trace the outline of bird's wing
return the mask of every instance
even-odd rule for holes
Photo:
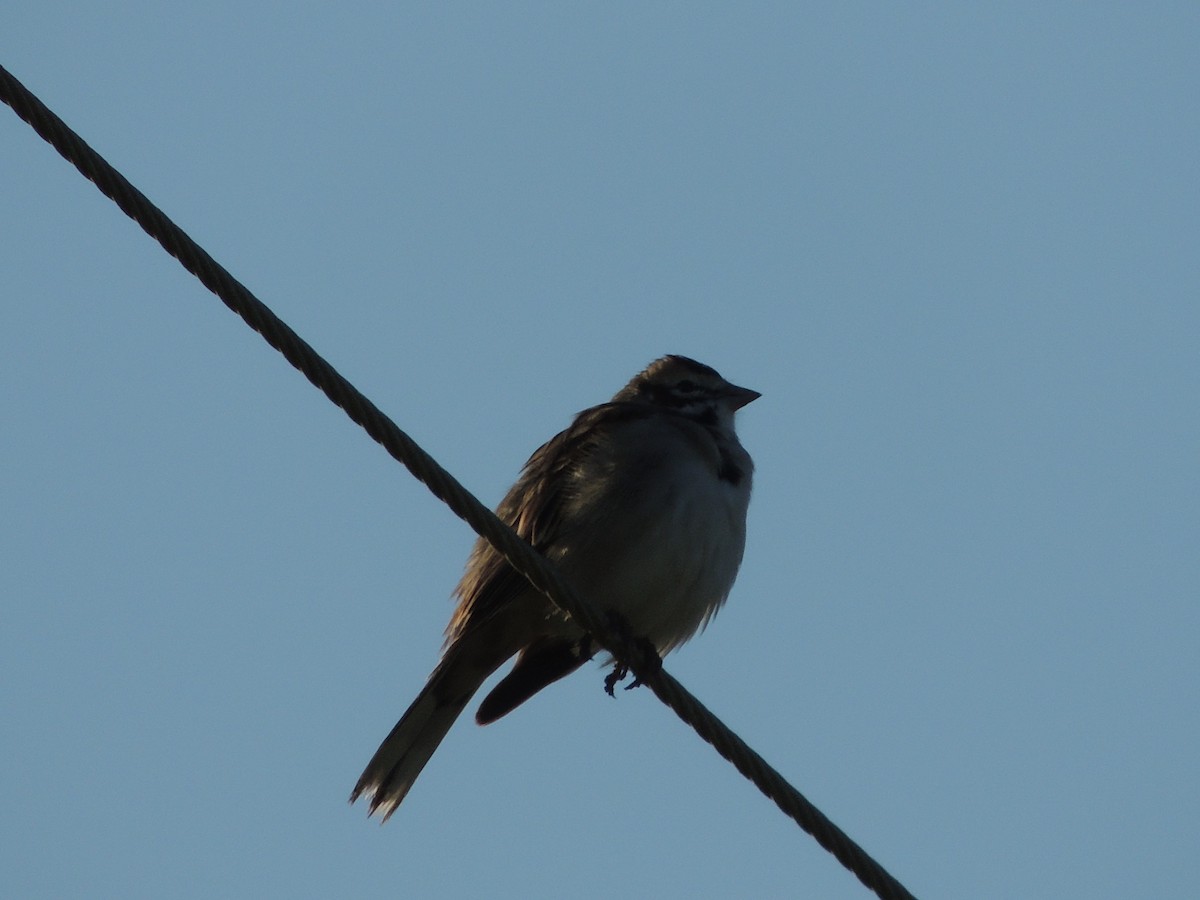
[[[654,409],[643,404],[627,402],[610,402],[582,411],[568,427],[537,449],[525,465],[519,478],[497,508],[498,516],[541,553],[551,550],[561,532],[563,512],[574,484],[570,474],[585,464],[608,434],[628,423],[654,414]],[[472,623],[482,621],[510,602],[526,588],[527,582],[481,537],[476,543],[468,560],[465,573],[455,592],[459,601],[447,630],[447,643],[454,641]]]

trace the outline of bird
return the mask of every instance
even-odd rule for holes
[[[742,561],[754,465],[734,431],[735,413],[762,394],[730,383],[710,367],[680,354],[657,358],[606,402],[580,412],[569,426],[535,451],[496,510],[498,517],[554,564],[579,596],[633,638],[652,647],[660,659],[704,627],[728,597]],[[486,680],[515,655],[516,663],[485,697],[474,717],[480,726],[494,722],[552,683],[572,673],[594,656],[592,637],[527,582],[485,539],[479,538],[468,558],[439,660],[424,687],[376,751],[351,793],[350,802],[369,796],[369,815],[379,814],[384,822],[394,813],[449,730]],[[623,669],[617,663],[605,686],[612,694],[612,681]]]

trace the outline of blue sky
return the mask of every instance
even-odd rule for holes
[[[747,554],[733,597],[706,633],[668,659],[668,668],[914,892],[923,897],[1190,897],[1199,878],[1200,362],[1197,8],[1190,4],[699,4],[39,4],[6,10],[0,60],[487,503],[497,502],[531,450],[663,352],[688,353],[764,394],[739,421],[758,466]],[[644,691],[605,698],[600,670],[586,669],[488,729],[460,722],[392,821],[381,829],[344,800],[366,761],[432,668],[471,533],[11,114],[0,114],[0,395],[5,464],[0,469],[0,873],[11,896],[242,897],[868,896],[866,890]]]

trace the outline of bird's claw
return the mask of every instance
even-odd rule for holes
[[[621,640],[624,645],[635,653],[638,667],[649,674],[658,672],[662,667],[662,659],[653,643],[644,637],[635,636],[624,618],[614,611],[608,611],[608,618],[611,629]],[[630,667],[625,663],[616,661],[611,672],[604,678],[604,688],[609,697],[615,697],[615,686],[631,673]],[[623,688],[628,691],[645,683],[635,672],[633,680]]]
[[[615,685],[626,677],[629,671],[625,664],[618,662],[614,664],[612,671],[604,677],[604,688],[606,693],[611,697],[615,697]]]

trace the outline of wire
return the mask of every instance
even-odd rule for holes
[[[615,632],[598,612],[581,602],[550,564],[469,492],[324,359],[20,83],[0,65],[0,98],[86,177],[284,357],[461,518],[505,556],[508,562],[556,605],[567,612],[709,744],[883,900],[913,898],[905,888],[670,675],[636,643]]]

